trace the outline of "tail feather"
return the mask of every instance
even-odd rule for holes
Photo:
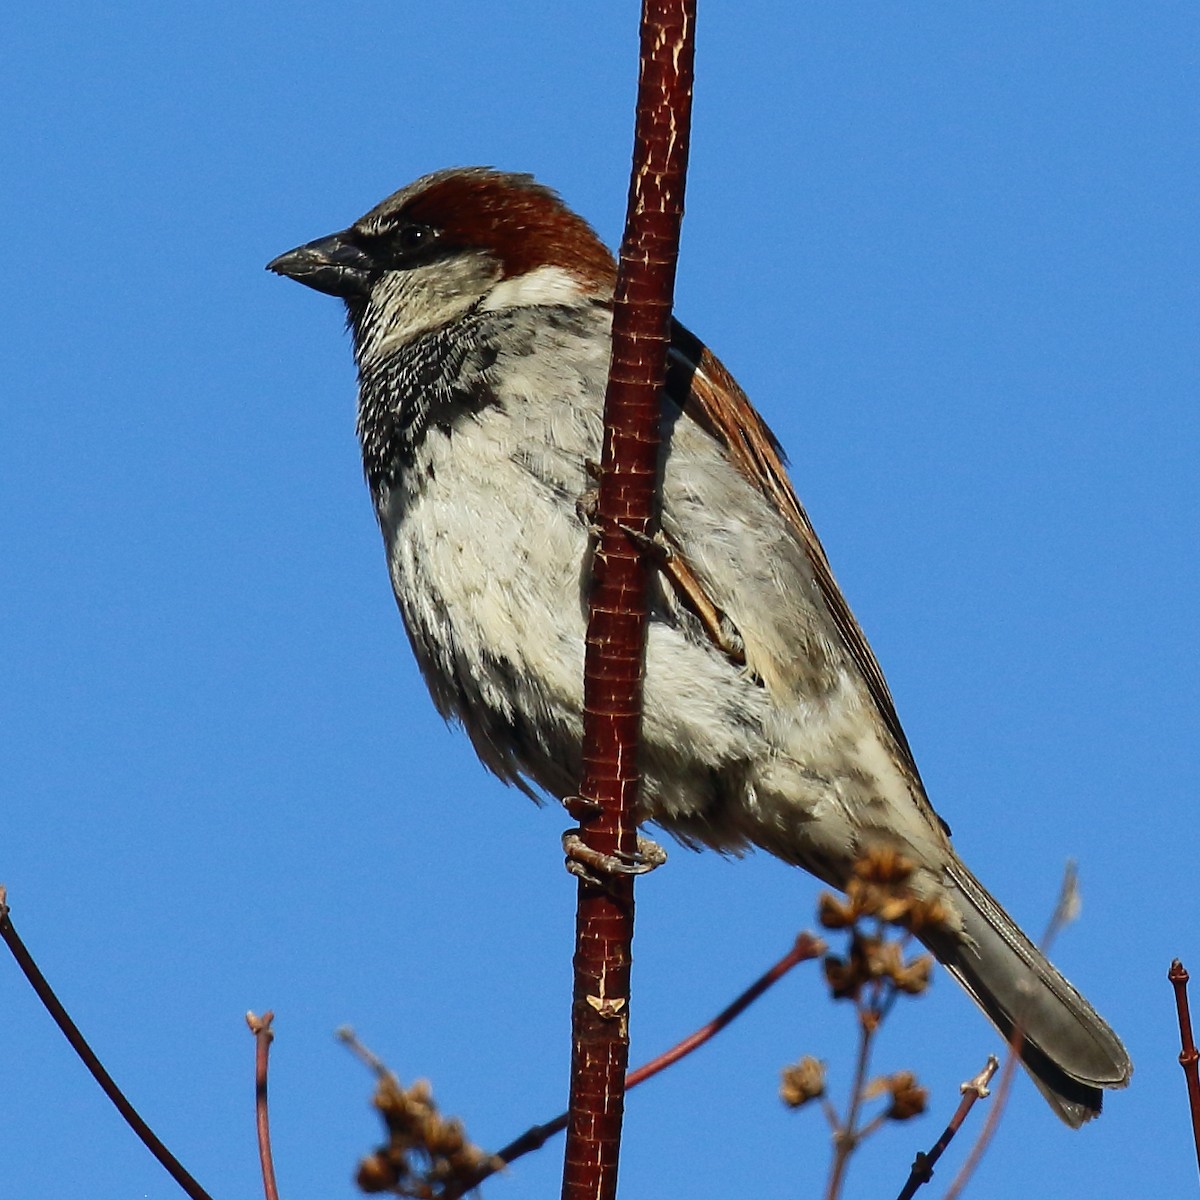
[[[947,870],[950,897],[962,914],[963,932],[922,931],[927,946],[968,992],[1008,1042],[1020,1037],[1020,1057],[1039,1089],[1064,1122],[1076,1128],[1100,1113],[1104,1089],[1126,1086],[1133,1066],[1119,1038],[1079,992],[1063,977],[959,860],[955,860]]]

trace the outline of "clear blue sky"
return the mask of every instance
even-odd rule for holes
[[[616,241],[623,217],[633,117],[635,4],[88,4],[41,1],[11,9],[0,44],[0,150],[6,284],[0,297],[0,797],[0,868],[19,927],[83,1027],[158,1131],[220,1200],[258,1196],[245,1009],[277,1010],[272,1089],[277,1168],[287,1197],[349,1197],[355,1159],[378,1139],[368,1078],[331,1036],[348,1022],[406,1078],[432,1076],[440,1100],[489,1146],[558,1111],[564,1095],[574,887],[560,867],[563,817],[495,784],[429,706],[395,611],[353,437],[354,376],[338,304],[264,272],[275,253],[343,226],[401,183],[441,165],[483,163],[536,172]],[[1126,1039],[1137,1067],[1132,1088],[1081,1134],[1059,1126],[1023,1079],[973,1196],[1114,1196],[1192,1194],[1195,1184],[1166,966],[1179,953],[1200,973],[1196,888],[1198,435],[1197,14],[1188,3],[792,4],[702,2],[694,142],[677,311],[724,356],[791,452],[797,488],[886,670],[930,792],[965,858],[1031,930],[1047,917],[1065,859],[1078,859],[1085,907],[1056,957]],[[810,969],[777,989],[717,1043],[630,1098],[623,1197],[813,1196],[823,1182],[828,1140],[817,1112],[785,1113],[775,1097],[779,1066],[817,1053],[844,1086],[852,1055],[849,1013],[831,1006]],[[737,862],[680,851],[639,889],[633,1059],[642,1060],[705,1020],[811,922],[817,885],[761,856]],[[12,966],[0,961],[0,1193],[9,1198],[174,1196],[74,1061]],[[882,1046],[880,1069],[914,1065],[932,1088],[934,1118],[883,1134],[854,1165],[848,1197],[894,1194],[917,1147],[929,1144],[994,1040],[963,994],[943,975],[928,998],[903,1006]],[[487,1188],[497,1200],[557,1195],[557,1144]]]

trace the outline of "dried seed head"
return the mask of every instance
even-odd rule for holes
[[[930,926],[945,925],[950,914],[941,900],[918,897],[909,886],[916,867],[912,860],[892,848],[874,847],[857,860],[846,888],[845,901],[826,895],[821,896],[819,911],[820,920],[827,928],[847,928],[860,918],[867,917],[902,926],[911,931]]]
[[[784,1069],[781,1075],[780,1096],[784,1104],[792,1108],[797,1108],[825,1093],[825,1068],[822,1062],[811,1056],[806,1056],[798,1062]]]
[[[365,1158],[360,1162],[356,1177],[357,1184],[361,1191],[370,1194],[393,1190],[399,1182],[399,1172],[384,1153],[378,1152]]]
[[[854,999],[858,994],[863,981],[850,963],[833,955],[828,955],[823,961],[823,971],[833,999]]]
[[[910,930],[916,932],[923,928],[936,928],[946,926],[949,922],[951,914],[944,903],[937,899],[918,899],[914,897],[901,923]]]
[[[850,927],[858,917],[853,907],[831,893],[826,892],[820,895],[818,903],[818,920],[823,927],[832,930],[838,930]]]
[[[915,869],[915,862],[890,847],[874,847],[867,850],[856,862],[853,869],[855,877],[867,884],[874,884],[884,888],[892,888],[906,883]]]
[[[904,964],[892,974],[892,978],[897,990],[915,996],[926,991],[932,978],[933,960],[932,956],[925,954]]]
[[[886,1119],[898,1121],[908,1120],[924,1112],[927,1106],[928,1091],[919,1085],[914,1072],[903,1070],[873,1080],[864,1091],[865,1098],[870,1099],[886,1094],[890,1096],[890,1104],[884,1114]]]
[[[385,1070],[380,1075],[374,1103],[386,1123],[389,1141],[360,1163],[357,1177],[360,1189],[369,1193],[389,1191],[418,1200],[454,1200],[477,1186],[481,1178],[500,1168],[501,1162],[470,1143],[460,1121],[440,1115],[429,1082],[420,1079],[405,1089],[394,1075]]]

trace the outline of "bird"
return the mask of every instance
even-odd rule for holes
[[[392,194],[346,228],[282,254],[267,269],[344,301],[358,375],[357,434],[403,626],[433,702],[444,718],[460,723],[485,767],[530,795],[570,800],[580,778],[585,630],[594,515],[588,505],[600,459],[616,268],[613,256],[587,221],[531,176],[482,166],[433,171]],[[1126,1086],[1133,1067],[1121,1040],[964,865],[928,798],[879,663],[835,581],[827,555],[789,480],[780,443],[714,352],[674,321],[662,400],[659,494],[645,658],[639,821],[662,827],[686,845],[737,854],[755,846],[844,890],[863,855],[891,851],[914,865],[908,886],[940,919],[912,930],[1019,1052],[1036,1085],[1062,1120],[1076,1128],[1100,1112],[1104,1090]]]

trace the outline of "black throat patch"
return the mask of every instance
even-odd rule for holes
[[[456,322],[453,331],[439,330],[417,338],[397,348],[384,361],[361,372],[357,427],[367,480],[376,503],[404,477],[412,484],[426,437],[435,429],[451,437],[455,427],[499,401],[489,375],[498,357],[494,315],[484,313]]]

